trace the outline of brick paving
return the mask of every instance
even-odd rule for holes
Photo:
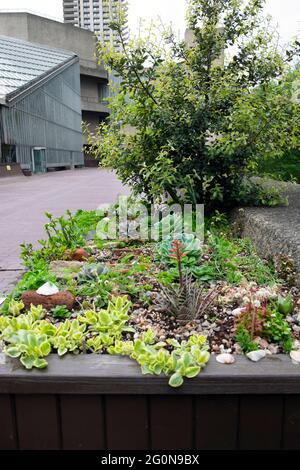
[[[68,209],[75,211],[79,209],[93,210],[102,205],[106,205],[116,200],[118,194],[125,194],[129,191],[125,188],[112,172],[96,168],[87,168],[73,171],[63,171],[27,177],[14,177],[0,179],[0,294],[9,291],[20,275],[20,271],[13,271],[22,269],[22,265],[19,259],[20,249],[20,243],[32,243],[37,247],[37,240],[44,237],[44,226],[46,219],[44,215],[46,211],[58,216],[62,214]]]

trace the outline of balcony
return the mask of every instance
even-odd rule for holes
[[[107,102],[102,100],[98,98],[89,97],[85,96],[81,96],[81,107],[83,111],[87,111],[94,112],[109,114],[109,111],[107,106]]]

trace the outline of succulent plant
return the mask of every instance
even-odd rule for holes
[[[85,264],[81,270],[78,277],[80,283],[81,282],[92,281],[97,279],[100,275],[105,274],[109,271],[108,270],[107,268],[104,264],[100,263],[95,263],[91,264]]]
[[[168,264],[172,264],[174,263],[172,255],[174,248],[174,242],[179,241],[184,247],[185,258],[182,264],[195,264],[199,259],[201,255],[202,251],[202,244],[201,240],[192,234],[180,234],[175,237],[169,237],[165,239],[157,245],[157,251],[158,255],[162,261]]]
[[[192,277],[188,275],[184,278],[182,286],[171,286],[167,287],[161,286],[162,290],[162,297],[159,303],[159,307],[166,311],[171,315],[173,315],[180,321],[190,321],[202,317],[219,293],[219,287],[217,286],[212,288],[207,292],[205,291],[204,286],[200,286],[198,282],[193,282]]]

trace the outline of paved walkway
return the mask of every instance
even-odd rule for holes
[[[127,192],[112,172],[95,168],[87,168],[73,171],[64,171],[26,177],[0,178],[0,294],[10,289],[20,273],[14,270],[23,268],[19,259],[20,244],[24,242],[36,245],[38,239],[44,238],[44,225],[47,221],[44,215],[46,211],[58,216],[62,214],[68,209],[75,212],[78,208],[89,210],[95,209],[101,205],[106,205],[115,201],[118,194],[123,194]]]

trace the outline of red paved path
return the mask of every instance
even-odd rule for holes
[[[75,211],[80,208],[90,210],[97,208],[100,204],[108,204],[116,200],[117,194],[127,193],[113,173],[95,168],[57,172],[29,177],[13,177],[0,179],[0,294],[9,289],[16,278],[16,272],[1,272],[1,269],[17,269],[22,267],[19,258],[20,244],[24,242],[35,244],[37,240],[44,237],[43,227],[46,221],[45,212],[50,212],[57,216],[62,214],[68,209]]]

